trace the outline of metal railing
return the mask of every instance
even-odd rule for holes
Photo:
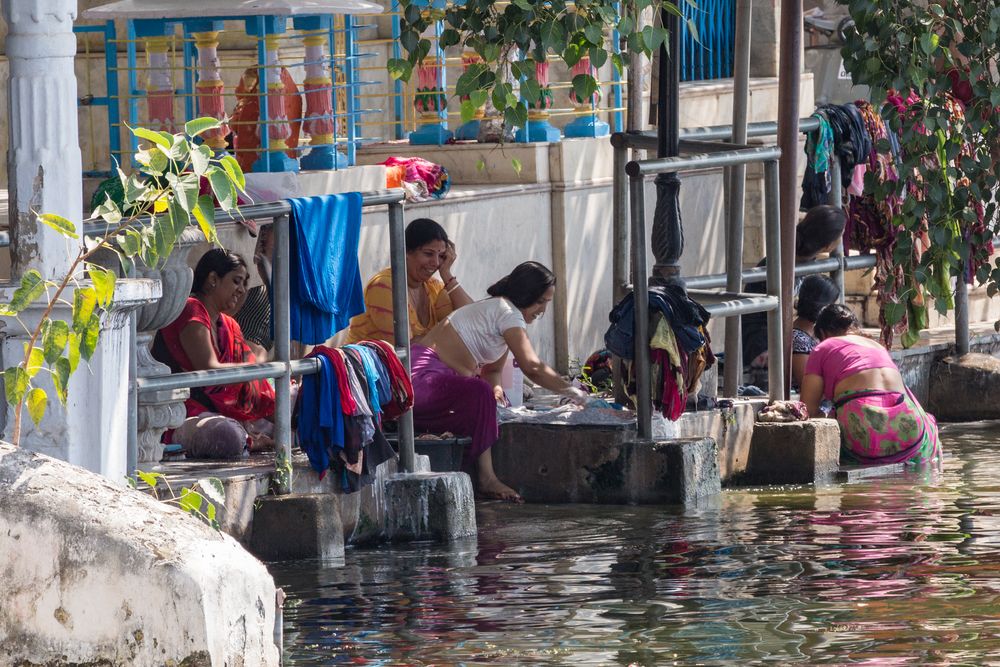
[[[292,449],[290,377],[314,374],[320,371],[320,363],[315,359],[290,360],[290,310],[289,287],[290,275],[289,218],[290,206],[287,201],[245,207],[235,214],[217,211],[217,222],[233,221],[238,217],[258,219],[272,218],[275,240],[272,278],[275,361],[228,368],[179,373],[158,377],[136,378],[130,389],[129,461],[136,461],[137,434],[134,417],[138,412],[138,394],[265,379],[275,379],[274,441],[279,460],[290,461]],[[388,205],[393,309],[396,314],[408,312],[405,276],[405,250],[403,204],[404,194],[401,189],[363,193],[363,207]],[[414,471],[414,449],[412,414],[409,410],[399,418],[399,452],[403,471]],[[409,372],[409,320],[405,315],[394,319],[394,348],[405,369]],[[291,493],[292,474],[289,466],[287,475],[278,476],[278,494]],[[85,233],[101,233],[103,225],[93,224],[84,228]],[[130,465],[129,475],[135,471]]]
[[[737,147],[731,150],[688,156],[628,162],[624,167],[629,180],[632,250],[632,285],[647,286],[649,275],[647,264],[647,234],[645,218],[645,179],[646,175],[673,173],[701,168],[722,167],[763,162],[765,174],[765,229],[766,249],[771,257],[766,267],[766,295],[746,294],[738,292],[698,293],[708,311],[715,316],[727,317],[756,312],[766,312],[768,321],[769,379],[771,398],[784,398],[784,358],[773,351],[781,349],[783,339],[780,290],[780,229],[778,191],[778,163],[781,153],[777,147]],[[636,367],[636,396],[637,426],[639,438],[652,439],[652,417],[650,396],[649,306],[647,298],[634,298],[634,363]]]

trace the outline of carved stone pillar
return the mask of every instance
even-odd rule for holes
[[[7,92],[10,117],[8,150],[9,226],[11,235],[12,273],[16,281],[28,268],[38,269],[45,278],[54,279],[65,275],[79,246],[79,241],[69,240],[36,220],[34,212],[56,213],[74,222],[81,220],[82,202],[82,174],[77,115],[77,82],[74,70],[77,40],[72,30],[77,14],[77,0],[3,0],[2,9],[8,32],[5,45],[10,69]]]
[[[186,262],[190,249],[203,240],[195,229],[188,229],[182,235],[165,265],[160,269],[138,268],[138,273],[145,278],[157,279],[161,282],[163,296],[157,301],[144,306],[137,312],[137,377],[147,378],[171,374],[169,367],[153,358],[150,349],[152,341],[157,331],[175,320],[182,310],[192,287],[193,272]],[[157,462],[162,458],[163,448],[161,437],[165,430],[180,426],[186,416],[184,401],[189,395],[188,389],[141,394],[138,407],[138,462]]]

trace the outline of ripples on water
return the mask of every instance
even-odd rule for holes
[[[414,545],[348,550],[346,567],[324,567],[315,563],[278,564],[271,569],[289,596],[285,609],[286,665],[445,665],[498,664],[646,665],[772,662],[890,665],[1000,663],[1000,424],[945,428],[947,459],[942,473],[916,473],[846,485],[728,490],[708,506],[693,509],[588,505],[522,506],[488,504],[478,508],[480,538],[453,546]]]

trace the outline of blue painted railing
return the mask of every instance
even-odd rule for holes
[[[681,21],[681,77],[683,81],[697,81],[731,77],[733,73],[735,0],[698,0],[695,6],[687,2],[681,2],[686,21]]]

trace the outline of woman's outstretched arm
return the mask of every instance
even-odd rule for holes
[[[518,327],[504,331],[503,335],[508,347],[524,374],[531,380],[542,387],[569,397],[575,402],[582,404],[589,398],[585,392],[573,386],[562,377],[553,369],[542,361],[535,352],[525,329]]]

